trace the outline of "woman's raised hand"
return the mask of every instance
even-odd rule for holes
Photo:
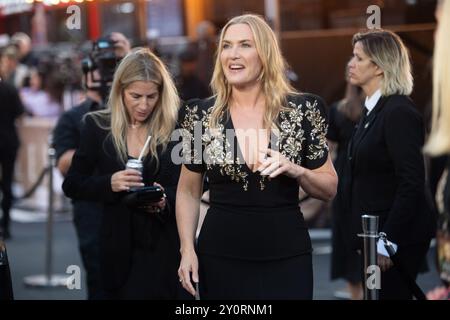
[[[271,178],[275,178],[281,174],[283,174],[291,178],[297,179],[302,174],[305,169],[298,165],[293,163],[280,153],[271,149],[266,149],[268,150],[264,151],[267,155],[266,159],[263,160],[261,164],[257,169],[261,175],[265,175]]]
[[[158,213],[165,209],[167,201],[167,197],[165,193],[164,193],[163,198],[158,202],[155,203],[151,203],[141,207],[139,208],[149,213]],[[161,188],[163,192],[164,192],[164,190],[163,186],[158,183],[154,182],[153,186],[157,186]]]
[[[117,172],[112,175],[111,180],[111,187],[113,192],[129,191],[131,187],[142,187],[145,185],[142,181],[142,177],[139,171],[132,169],[122,170]]]

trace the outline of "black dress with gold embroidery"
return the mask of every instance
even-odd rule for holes
[[[275,260],[308,254],[312,251],[310,238],[298,203],[299,186],[296,180],[283,175],[270,179],[250,170],[244,160],[234,133],[234,127],[229,113],[222,115],[218,130],[210,130],[210,117],[214,100],[212,98],[205,100],[198,100],[187,105],[181,111],[180,123],[183,130],[183,154],[185,167],[193,172],[205,173],[209,181],[210,197],[210,207],[203,223],[197,244],[197,251],[200,261],[204,255],[257,262]],[[300,94],[288,98],[286,107],[280,112],[277,125],[279,130],[272,132],[269,147],[281,153],[291,161],[308,169],[314,169],[323,165],[327,159],[328,151],[325,137],[327,128],[324,103],[319,97],[309,94]]]

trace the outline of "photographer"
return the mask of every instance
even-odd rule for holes
[[[65,176],[71,164],[73,155],[80,144],[81,129],[84,117],[88,113],[102,109],[107,95],[116,65],[130,50],[130,44],[123,34],[114,32],[107,37],[100,39],[94,43],[94,48],[89,60],[85,62],[83,67],[84,77],[84,85],[86,89],[86,100],[79,105],[64,113],[58,121],[53,134],[53,141],[56,152],[57,166],[61,173]],[[73,200],[73,206],[74,222],[79,242],[80,252],[87,276],[88,299],[93,300],[104,299],[105,296],[100,283],[99,248],[99,231],[101,220],[101,204],[93,201]]]

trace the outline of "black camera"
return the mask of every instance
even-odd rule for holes
[[[105,101],[110,89],[116,67],[121,59],[122,58],[116,56],[115,51],[115,46],[116,42],[107,37],[99,39],[93,43],[93,47],[89,56],[82,61],[82,69],[85,79],[86,87],[91,90],[96,90],[100,92],[104,102]],[[87,79],[88,73],[90,76],[92,85],[89,85]],[[97,69],[98,73],[94,74]]]

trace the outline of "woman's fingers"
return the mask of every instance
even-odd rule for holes
[[[125,170],[119,171],[113,174],[111,178],[111,187],[114,192],[129,191],[133,187],[142,187],[146,185],[142,181],[142,177],[139,171],[132,169],[127,169]]]
[[[182,272],[182,277],[180,278],[182,286],[190,293],[194,296],[195,296],[196,290],[193,286],[191,280],[190,276],[190,272],[186,269],[183,269]]]
[[[263,150],[260,150],[260,152],[266,154],[267,156],[260,166],[258,167],[258,171],[260,171],[262,175],[269,175],[272,171],[276,170],[276,167],[281,167],[281,165],[284,161],[284,157],[278,152],[271,149],[267,149]],[[269,170],[263,173],[263,171],[269,167],[272,166]]]
[[[196,290],[192,282],[193,282],[198,283],[198,261],[194,252],[191,253],[187,252],[182,258],[178,272],[179,280],[183,287],[187,291],[195,297]],[[192,275],[192,281],[191,280],[191,273]]]
[[[166,204],[166,200],[164,199],[159,202],[155,203],[152,203],[141,207],[141,209],[142,209],[149,213],[158,213],[165,209]]]
[[[161,212],[161,208],[157,207],[159,206],[146,205],[144,206],[138,207],[142,210],[143,210],[148,213],[157,213]]]
[[[274,161],[265,169],[260,172],[261,175],[269,175],[280,167],[280,163],[278,161]]]
[[[276,159],[269,157],[270,158],[266,158],[257,169],[257,171],[261,172],[265,170],[267,168],[273,163],[274,163]]]
[[[156,186],[160,187],[164,193],[165,190],[163,186],[156,182],[155,181],[153,185]]]
[[[141,173],[138,171],[134,169],[127,169],[122,171],[123,174],[129,176],[141,176]]]
[[[271,173],[270,173],[269,177],[272,178],[274,178],[278,176],[286,171],[286,170],[283,166],[281,167],[280,167],[275,170]]]
[[[142,181],[142,179],[143,179],[141,174],[139,171],[132,169],[128,169],[123,171],[123,178],[130,181]]]
[[[126,190],[128,190],[133,187],[142,187],[146,185],[142,182],[142,177],[139,171],[132,169],[128,169],[121,172],[123,173],[120,177],[122,187]]]
[[[157,203],[157,206],[162,209],[164,209],[166,205],[166,198],[163,198],[162,200]]]
[[[292,178],[296,178],[300,175],[298,167],[288,159],[280,153],[271,149],[267,149],[268,158],[264,162],[258,169],[261,173],[261,175],[267,175],[271,178],[274,178],[282,174]]]

